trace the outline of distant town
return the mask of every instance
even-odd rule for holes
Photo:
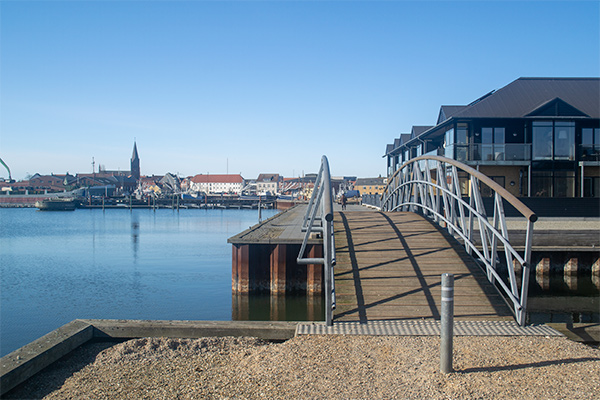
[[[96,170],[93,162],[93,173],[57,174],[44,175],[36,173],[27,179],[18,182],[11,179],[9,166],[2,162],[9,174],[9,179],[0,179],[0,206],[32,205],[34,202],[28,197],[38,197],[46,195],[61,196],[75,196],[88,199],[89,202],[110,199],[127,198],[146,203],[151,200],[172,199],[175,195],[182,200],[205,199],[210,196],[233,197],[241,198],[262,197],[266,199],[278,198],[289,200],[307,200],[312,195],[316,174],[307,174],[301,177],[287,178],[277,173],[262,173],[255,177],[250,178],[237,174],[200,174],[184,177],[171,173],[147,176],[141,175],[140,160],[136,143],[134,143],[132,156],[130,162],[130,170],[108,170],[101,166]],[[344,194],[356,201],[363,195],[377,195],[383,192],[387,179],[383,177],[365,178],[358,178],[354,176],[332,177],[332,185],[337,196]]]

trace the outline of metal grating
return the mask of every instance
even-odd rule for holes
[[[440,336],[440,320],[421,320],[419,321],[370,321],[366,323],[354,322],[336,322],[331,326],[327,326],[323,323],[301,323],[297,325],[296,335],[316,334],[321,335],[327,334],[338,335],[368,335],[391,336]],[[563,336],[560,332],[546,325],[533,325],[522,327],[513,321],[454,321],[454,336]]]

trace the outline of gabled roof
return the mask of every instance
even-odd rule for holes
[[[411,138],[414,138],[418,136],[422,133],[432,128],[434,126],[413,126],[411,130]]]
[[[550,116],[553,117],[590,117],[584,113],[557,97],[543,104],[525,116],[532,117]]]
[[[440,107],[440,110],[436,124],[439,124],[445,121],[457,113],[469,106],[455,105],[444,105]]]
[[[209,174],[203,175],[205,174],[199,174],[192,177],[191,181],[195,183],[243,183],[244,181],[241,175],[237,174]]]
[[[451,116],[455,118],[522,118],[527,116],[552,100],[560,99],[561,104],[566,104],[572,109],[579,111],[571,117],[600,118],[600,78],[519,78],[506,86],[473,103]]]
[[[277,182],[279,179],[279,174],[273,173],[262,173],[258,175],[257,182]]]

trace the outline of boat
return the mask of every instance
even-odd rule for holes
[[[58,197],[54,198],[50,198],[35,202],[35,206],[41,211],[74,211],[77,206],[77,201],[73,198],[61,198]]]

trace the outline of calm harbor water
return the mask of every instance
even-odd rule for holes
[[[18,209],[0,208],[0,355],[4,355],[77,318],[205,320],[230,320],[232,316],[231,273],[231,246],[226,240],[258,222],[258,210],[146,210],[111,209],[106,211],[78,209],[72,212],[40,212],[33,209]],[[275,214],[277,210],[263,210],[262,217],[267,218]]]
[[[321,299],[287,295],[285,300],[263,295],[240,297],[231,295],[231,245],[226,242],[228,238],[258,223],[257,210],[209,210],[183,209],[179,211],[164,209],[154,211],[145,209],[78,210],[71,212],[40,212],[34,209],[0,208],[0,357],[77,318],[110,319],[223,320],[240,319],[263,320],[323,320]],[[588,275],[576,278],[556,276],[547,281],[532,276],[530,283],[530,309],[529,322],[599,322],[599,280]],[[262,217],[267,218],[275,214],[276,210],[262,211]]]

